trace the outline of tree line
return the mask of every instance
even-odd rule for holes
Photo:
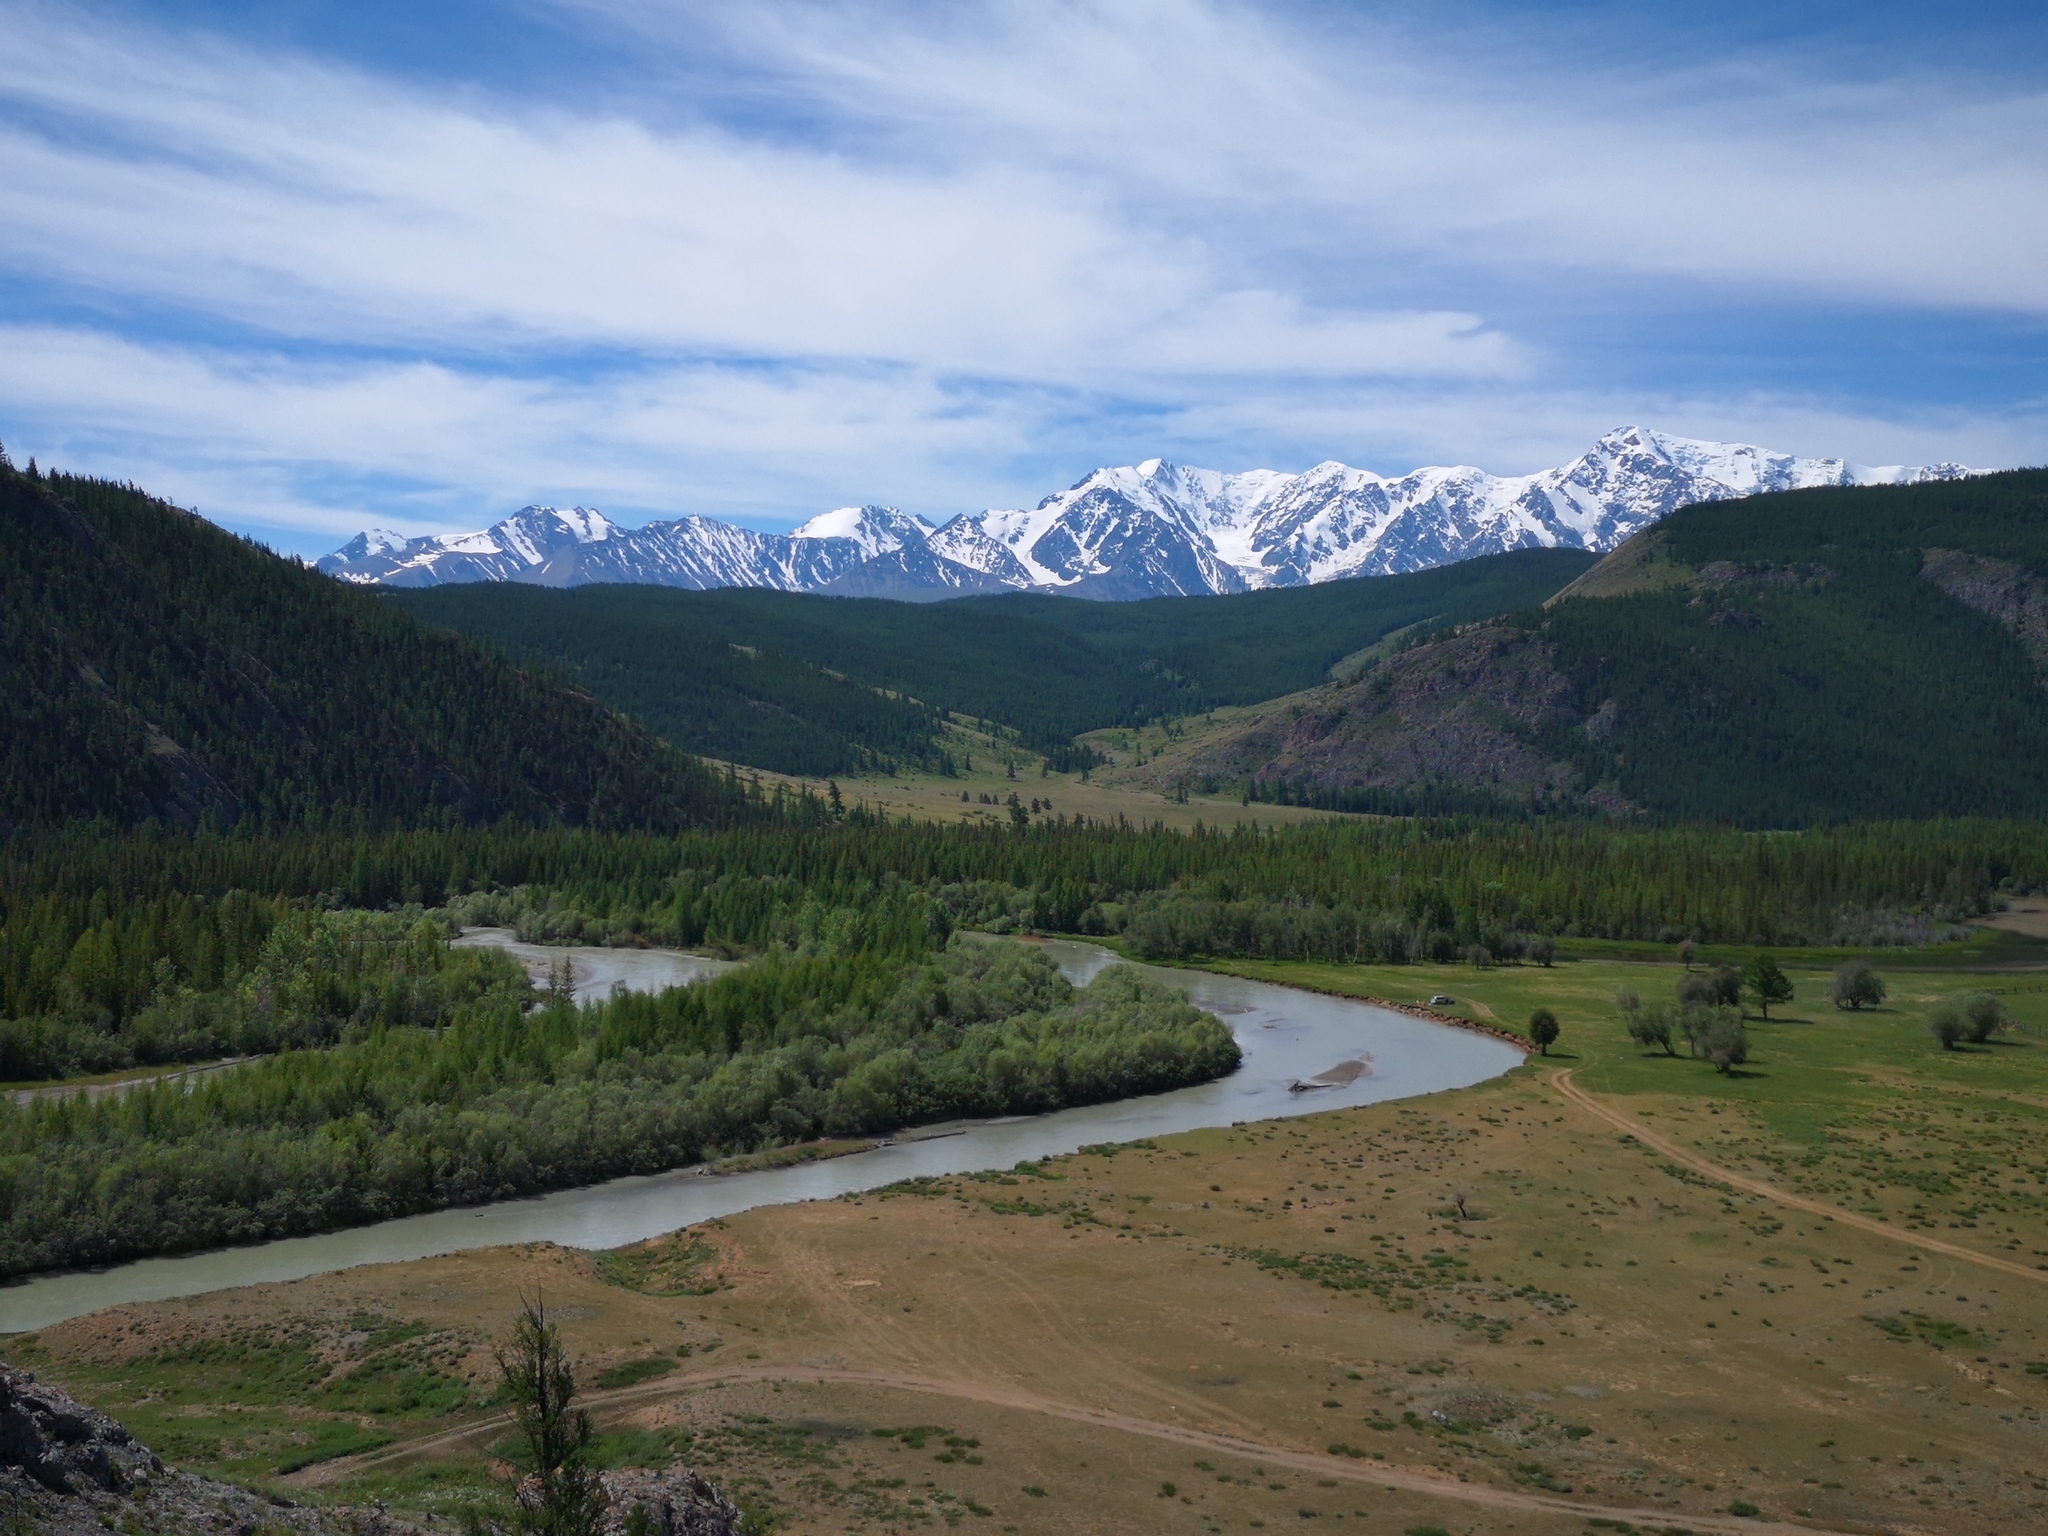
[[[257,832],[17,834],[0,846],[0,1020],[51,1019],[116,1034],[167,988],[203,993],[233,986],[285,910],[437,910],[450,922],[506,924],[539,941],[646,942],[745,954],[776,944],[801,911],[874,908],[877,892],[900,885],[925,894],[961,925],[1011,931],[1127,933],[1146,955],[1232,954],[1337,960],[1455,958],[1479,948],[1505,960],[1536,938],[1595,937],[1769,944],[1818,941],[1861,926],[1857,914],[1925,911],[1950,919],[1982,913],[2003,893],[2048,885],[2048,831],[2041,824],[1961,821],[1840,827],[1793,835],[1453,819],[1197,832],[1036,819],[1023,829],[888,822],[799,799],[746,824],[670,835],[508,826],[288,835]]]
[[[1117,967],[1077,990],[1036,950],[962,937],[945,943],[943,918],[934,911],[921,955],[891,955],[822,919],[815,938],[704,984],[575,1006],[560,987],[530,1008],[524,976],[463,994],[429,1027],[373,1023],[365,1034],[323,1050],[290,1050],[234,1071],[93,1100],[78,1096],[0,1108],[0,1275],[297,1234],[674,1167],[711,1155],[828,1135],[876,1134],[930,1119],[1037,1112],[1180,1087],[1234,1070],[1240,1055],[1228,1029],[1174,992]]]

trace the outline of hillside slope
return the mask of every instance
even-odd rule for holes
[[[1141,783],[1242,784],[1251,794],[1363,809],[1491,807],[1586,810],[1779,827],[1890,816],[2048,814],[2048,524],[2048,472],[2024,471],[1946,484],[1802,491],[1684,510],[1618,550],[1540,609],[1526,609],[1401,652],[1348,687],[1327,686],[1274,702],[1229,732],[1213,734],[1146,766]]]
[[[389,594],[385,600],[417,617],[491,640],[519,656],[544,662],[689,749],[786,772],[829,772],[819,761],[867,754],[928,765],[938,752],[929,735],[942,713],[958,712],[1012,727],[1036,750],[1062,753],[1078,732],[1264,699],[1312,685],[1347,657],[1409,625],[1466,621],[1539,601],[1591,565],[1596,557],[1579,550],[1528,550],[1410,574],[1238,595],[1110,604],[1034,594],[971,597],[939,604],[841,598],[738,588],[698,593],[639,585],[551,592],[516,583],[452,586]]]
[[[672,827],[721,816],[726,792],[709,772],[593,700],[523,671],[465,639],[433,631],[376,601],[127,486],[60,475],[30,477],[0,463],[0,831],[99,818],[126,826],[152,820],[190,829],[204,818],[291,826],[382,825],[445,817]]]

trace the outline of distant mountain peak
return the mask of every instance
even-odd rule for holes
[[[887,505],[848,506],[821,513],[788,535],[766,534],[696,515],[624,530],[593,509],[532,506],[478,533],[408,540],[384,530],[368,530],[317,564],[342,580],[398,585],[512,579],[561,586],[607,581],[694,587],[743,586],[897,596],[1035,589],[1109,600],[1221,593],[1416,570],[1510,549],[1565,546],[1605,551],[1683,505],[1790,489],[1959,478],[1972,472],[1957,464],[1869,467],[1669,434],[1633,423],[1605,433],[1578,459],[1554,469],[1503,478],[1470,466],[1423,467],[1392,478],[1327,460],[1298,475],[1269,469],[1229,473],[1149,458],[1134,465],[1101,467],[1029,509],[996,509],[956,516],[939,527]]]

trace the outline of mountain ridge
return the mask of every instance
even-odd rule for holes
[[[1529,475],[1501,477],[1470,466],[1426,467],[1392,478],[1327,460],[1297,475],[1268,469],[1228,473],[1149,459],[1137,465],[1101,468],[1031,508],[962,513],[938,527],[889,506],[867,505],[824,512],[789,534],[767,534],[696,514],[625,530],[593,509],[529,507],[487,530],[401,541],[387,530],[368,530],[317,563],[320,570],[352,583],[411,588],[492,579],[564,587],[603,583],[649,584],[700,590],[737,586],[926,600],[1009,591],[1036,591],[1109,601],[1230,593],[1408,572],[1520,548],[1566,547],[1605,552],[1682,506],[1781,490],[1953,480],[1974,472],[1958,464],[1869,467],[1627,427],[1606,434],[1571,464]]]
[[[1713,508],[1694,506],[1637,535],[1542,604],[1428,632],[1353,674],[1265,703],[1118,776],[1129,787],[1162,792],[1240,790],[1249,798],[1376,813],[1583,814],[1775,828],[1946,815],[2040,816],[2048,807],[2035,765],[2048,751],[2048,471],[2010,471],[1958,483],[1814,488]]]

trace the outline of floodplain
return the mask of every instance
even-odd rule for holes
[[[525,1294],[541,1293],[562,1325],[614,1462],[689,1461],[730,1487],[773,1529],[793,1531],[1248,1532],[1323,1520],[1381,1533],[1794,1530],[2024,1532],[2048,1520],[2042,1417],[2048,1395],[2048,981],[2000,948],[1998,970],[1945,969],[1938,955],[1901,956],[1878,1009],[1829,1007],[1824,966],[1787,954],[1794,1000],[1749,1023],[1749,1060],[1728,1071],[1629,1041],[1613,1005],[1618,988],[1667,997],[1683,973],[1671,960],[1569,958],[1552,967],[1229,965],[1250,977],[1405,1002],[1446,993],[1445,1011],[1514,1030],[1541,1004],[1562,1019],[1561,1040],[1504,1079],[1426,1098],[1178,1135],[805,1206],[758,1210],[606,1255],[544,1246],[486,1250],[95,1314],[12,1342],[10,1354],[114,1413],[170,1460],[307,1499],[387,1500],[395,1511],[452,1522],[512,1444],[494,1404],[490,1346]],[[1991,1044],[1944,1051],[1926,1027],[1939,1001],[1975,989],[1999,995],[2019,1026]]]

